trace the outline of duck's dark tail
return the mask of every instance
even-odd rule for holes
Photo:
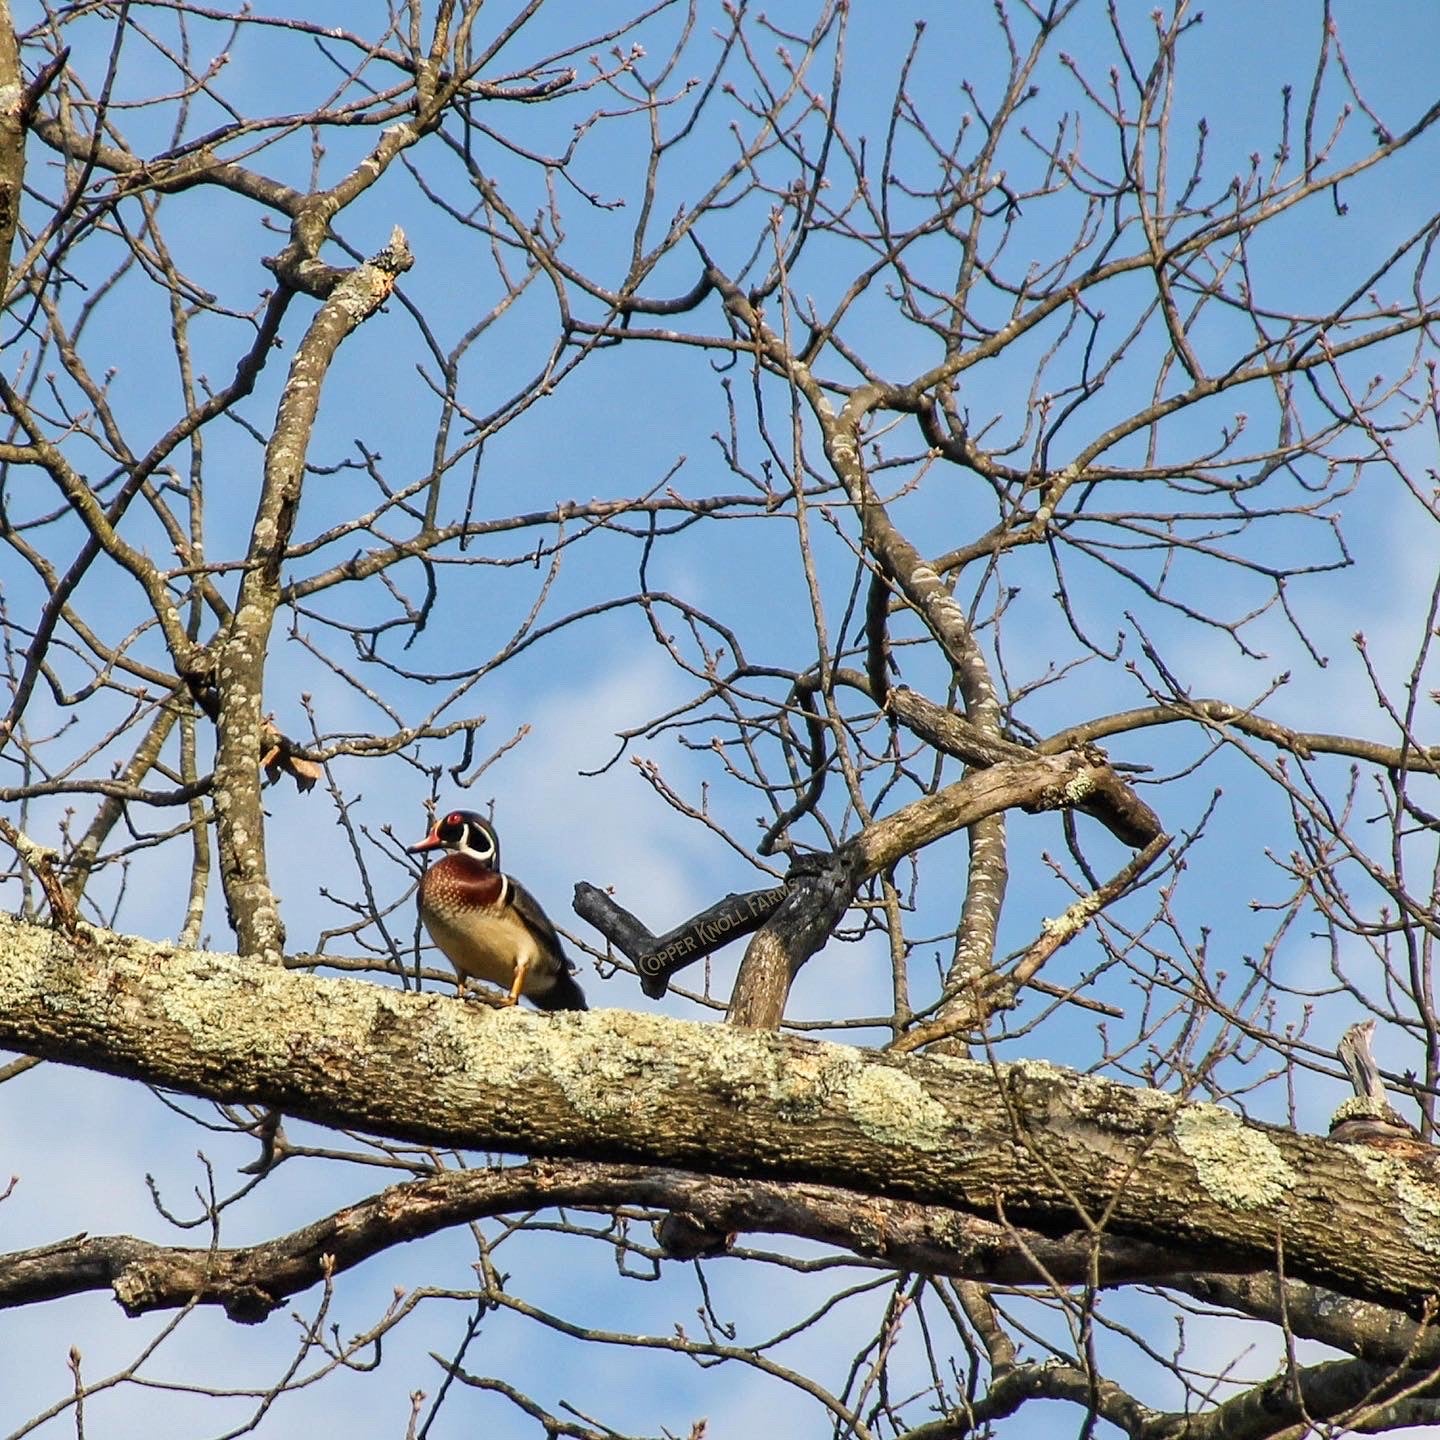
[[[585,997],[573,975],[568,969],[557,976],[553,984],[542,994],[530,997],[537,1008],[546,1011],[573,1010],[583,1011],[589,1009]]]

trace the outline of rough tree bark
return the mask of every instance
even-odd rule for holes
[[[19,212],[24,177],[25,91],[18,49],[8,0],[0,0],[0,293],[8,289],[10,254]]]
[[[889,1056],[836,1045],[616,1010],[547,1017],[347,980],[320,979],[217,953],[182,950],[98,931],[79,940],[6,917],[0,920],[0,1044],[226,1102],[263,1102],[305,1119],[436,1145],[681,1168],[706,1174],[840,1186],[854,1194],[940,1205],[1054,1234],[1091,1226],[1176,1251],[1178,1262],[1193,1270],[1197,1250],[1215,1256],[1212,1268],[1267,1271],[1281,1253],[1286,1275],[1417,1314],[1440,1285],[1440,1189],[1430,1171],[1375,1152],[1242,1121],[1230,1111],[1070,1073],[1053,1065]]]

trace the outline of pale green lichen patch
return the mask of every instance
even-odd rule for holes
[[[742,1108],[755,1104],[773,1108],[779,1117],[790,1123],[805,1123],[822,1114],[828,1095],[836,1089],[836,1055],[843,1071],[857,1058],[849,1051],[823,1046],[798,1048],[777,1035],[724,1026],[703,1027],[679,1026],[675,1037],[683,1043],[686,1069],[720,1101]]]
[[[447,1036],[452,1036],[471,1051],[465,1067],[482,1078],[486,1087],[496,1093],[533,1087],[537,1070],[544,1062],[543,1037],[546,1018],[520,1008],[497,1010],[487,1008],[476,1002],[457,1000],[449,1003],[442,1022]]]
[[[844,1080],[843,1095],[849,1114],[863,1133],[880,1143],[933,1152],[945,1142],[949,1131],[949,1115],[945,1107],[932,1099],[915,1079],[901,1070],[871,1063],[856,1068]]]
[[[1179,1103],[1176,1097],[1166,1092],[1152,1089],[1137,1089],[1104,1079],[1088,1078],[1077,1087],[1068,1072],[1060,1072],[1061,1081],[1076,1113],[1092,1121],[1114,1140],[1120,1136],[1149,1135],[1166,1125]]]
[[[835,1096],[845,1096],[857,1068],[864,1063],[857,1051],[825,1047],[815,1050],[788,1054],[769,1085],[773,1101],[782,1117],[793,1123],[804,1123],[818,1116]]]
[[[1101,907],[1101,902],[1096,894],[1091,894],[1078,901],[1058,917],[1041,919],[1041,931],[1047,935],[1057,935],[1068,938],[1078,934]]]
[[[446,1001],[422,1046],[422,1060],[444,1073],[440,1082],[455,1093],[479,1076],[489,1101],[504,1106],[506,1094],[529,1095],[540,1087],[556,1092],[557,1100],[581,1118],[597,1122],[645,1112],[682,1086],[693,1086],[704,1062],[725,1045],[723,1037],[701,1048],[688,1027],[659,1016],[617,1010],[592,1012],[583,1016],[539,1014],[522,1008],[485,1010]]]
[[[738,1102],[768,1096],[775,1087],[783,1088],[786,1082],[782,1059],[772,1036],[760,1036],[755,1032],[716,1025],[712,1034],[705,1036],[704,1062],[711,1070],[715,1084]]]
[[[1420,1249],[1430,1254],[1440,1254],[1440,1186],[1433,1177],[1404,1159],[1364,1145],[1345,1145],[1344,1150],[1351,1155],[1369,1180],[1395,1195],[1411,1241]]]
[[[17,1009],[31,1002],[39,988],[38,977],[44,974],[44,967],[54,963],[55,933],[44,926],[25,923],[6,915],[0,915],[0,930],[6,955],[15,958],[0,967],[0,1003],[8,1009]],[[37,997],[53,1008],[57,1008],[48,992]]]
[[[944,1070],[963,1080],[982,1074],[989,1077],[993,1072],[988,1062],[963,1056],[927,1052],[924,1058],[926,1066],[931,1070]]]
[[[1367,1096],[1350,1096],[1340,1103],[1332,1115],[1330,1123],[1332,1128],[1344,1120],[1358,1118],[1378,1120],[1403,1129],[1407,1128],[1407,1122],[1395,1109],[1387,1104],[1382,1105]]]
[[[1138,1110],[1157,1114],[1173,1112],[1180,1103],[1177,1097],[1165,1091],[1154,1089],[1132,1089],[1128,1087],[1116,1087],[1123,1090],[1131,1105]]]
[[[1039,1081],[1053,1081],[1068,1082],[1073,1080],[1073,1073],[1042,1059],[1023,1058],[1010,1063],[1008,1068],[1030,1080]]]
[[[271,977],[258,966],[241,967],[239,962],[224,963],[224,957],[197,956],[189,958],[191,983],[175,986],[159,976],[141,987],[135,999],[151,1006],[169,1024],[183,1032],[196,1054],[229,1053],[235,1046],[233,1019],[236,1009],[236,989],[245,989],[247,1004],[257,1000],[263,1004],[268,1000],[266,983]],[[274,996],[276,1024],[248,1022],[244,1031],[245,1044],[256,1057],[267,1062],[285,1058],[291,1026],[284,999]],[[276,968],[273,977],[283,982],[290,978]]]
[[[465,1103],[466,1094],[477,1085],[503,1089],[509,1081],[504,1071],[515,1063],[511,1046],[488,1046],[483,1043],[478,1022],[489,1018],[477,1013],[473,1003],[457,998],[437,996],[416,1041],[414,1052],[419,1070],[427,1076],[427,1084],[442,1103]],[[404,1001],[413,1006],[414,997],[404,996]]]
[[[663,1019],[639,1013],[617,1011],[604,1013],[598,1026],[589,1015],[580,1024],[561,1017],[545,1017],[549,1073],[572,1108],[583,1118],[598,1121],[646,1113],[656,1108],[657,1091],[668,1093],[682,1082],[680,1058],[667,1043]]]
[[[1357,1117],[1376,1118],[1377,1108],[1372,1100],[1365,1096],[1352,1095],[1341,1102],[1331,1117],[1332,1126],[1343,1120]]]
[[[1298,1179],[1275,1145],[1263,1133],[1245,1126],[1236,1115],[1211,1105],[1190,1105],[1180,1110],[1174,1118],[1173,1133],[1180,1150],[1192,1161],[1200,1184],[1211,1198],[1230,1208],[1246,1210],[1275,1205]]]

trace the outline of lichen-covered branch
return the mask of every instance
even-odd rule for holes
[[[305,472],[305,460],[325,376],[342,341],[389,298],[398,276],[414,263],[402,232],[396,229],[388,246],[338,284],[316,313],[292,363],[266,453],[264,478],[234,616],[216,651],[218,702],[214,787],[220,873],[240,952],[281,963],[286,936],[267,874],[259,760],[264,696],[264,669],[279,596],[281,562],[295,524]]]
[[[0,297],[8,292],[11,250],[20,209],[25,163],[25,87],[9,0],[0,0]]]
[[[835,1045],[615,1010],[557,1017],[490,1008],[353,981],[319,979],[217,953],[185,951],[96,931],[85,944],[45,928],[0,918],[0,1044],[225,1102],[263,1102],[305,1119],[443,1146],[660,1166],[734,1177],[817,1183],[1003,1218],[1052,1235],[1104,1220],[1115,1235],[1215,1254],[1218,1268],[1268,1270],[1281,1244],[1288,1275],[1391,1306],[1418,1308],[1440,1283],[1440,1189],[1428,1171],[1368,1150],[1242,1122],[1234,1113],[1029,1062],[998,1066],[960,1060],[881,1056]]]

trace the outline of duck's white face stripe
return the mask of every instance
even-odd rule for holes
[[[497,847],[490,832],[474,824],[466,824],[463,828],[459,843],[455,848],[455,853],[469,856],[484,864],[491,864],[495,861]]]

